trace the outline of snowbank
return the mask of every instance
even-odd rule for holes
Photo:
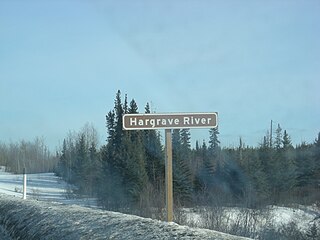
[[[5,229],[4,229],[2,225],[0,225],[0,239],[3,240],[11,240],[10,236],[8,234]]]
[[[4,226],[10,235],[18,239],[213,239],[226,240],[247,239],[240,237],[234,236],[210,230],[193,228],[182,226],[172,223],[168,223],[119,213],[81,207],[74,205],[68,205],[32,200],[23,200],[16,197],[4,195],[0,195],[0,225]]]

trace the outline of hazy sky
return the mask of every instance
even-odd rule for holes
[[[48,145],[53,149],[60,144],[70,129],[78,131],[86,122],[92,123],[98,131],[102,140],[106,139],[105,116],[113,107],[116,90],[120,90],[136,100],[142,113],[146,103],[150,102],[154,112],[219,112],[220,140],[224,146],[237,145],[240,135],[246,144],[257,146],[270,126],[270,120],[274,120],[274,129],[279,122],[282,128],[287,130],[294,144],[304,141],[311,142],[316,138],[320,127],[320,0],[235,1],[201,0],[152,1],[146,0],[128,1],[77,1],[73,0],[37,1],[0,0],[0,142],[17,141],[21,139],[31,140],[38,136],[43,137]],[[208,138],[207,130],[193,130],[192,137],[201,141]]]

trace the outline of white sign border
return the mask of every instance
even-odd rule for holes
[[[206,128],[208,129],[213,128],[217,128],[218,126],[218,112],[197,112],[189,113],[191,112],[185,113],[180,112],[178,113],[142,113],[124,114],[122,117],[122,121],[123,129],[126,130],[152,130],[171,129],[202,129]],[[183,127],[179,126],[177,127],[173,126],[167,127],[155,127],[149,128],[142,127],[130,128],[126,128],[124,118],[125,120],[125,116],[139,117],[146,116],[161,116],[180,115],[202,115],[204,114],[211,114],[215,115],[216,119],[216,123],[215,126],[209,126],[211,127],[205,126],[201,126]]]

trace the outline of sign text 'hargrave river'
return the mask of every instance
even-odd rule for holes
[[[217,112],[211,113],[175,113],[169,114],[171,113],[163,114],[125,114],[123,117],[123,128],[127,130],[131,130],[162,129],[172,129],[195,128],[213,128],[217,127]]]

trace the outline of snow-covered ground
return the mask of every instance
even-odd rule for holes
[[[102,239],[133,240],[146,239],[163,240],[179,239],[190,240],[203,240],[207,239],[218,240],[242,240],[249,239],[206,229],[193,228],[176,224],[130,215],[115,212],[105,211],[98,209],[87,208],[75,205],[68,205],[46,201],[26,200],[16,197],[0,194],[0,226],[3,225],[7,232],[15,239],[62,239],[66,240],[81,239]]]
[[[293,221],[297,226],[301,230],[305,231],[310,228],[310,227],[313,223],[315,219],[316,218],[320,216],[320,211],[314,206],[304,206],[298,205],[293,208],[285,207],[272,206],[270,209],[271,213],[270,214],[272,223],[275,227],[276,226],[286,225]]]
[[[264,209],[230,208],[226,207],[210,208],[186,209],[182,209],[179,214],[179,222],[186,225],[212,229],[218,229],[224,232],[236,232],[247,231],[246,234],[252,236],[257,236],[267,228],[276,230],[294,223],[298,231],[305,233],[312,227],[313,223],[320,224],[320,219],[316,219],[320,216],[319,208],[315,206],[307,206],[297,205],[293,207],[273,206],[269,206]]]
[[[66,204],[74,204],[84,206],[97,207],[96,199],[88,198],[81,198],[81,199],[73,197],[72,191],[68,191],[68,189],[72,189],[72,187],[53,173],[40,173],[36,174],[27,174],[27,198],[46,201],[58,202]],[[5,168],[0,166],[0,194],[4,194],[23,198],[22,197],[23,193],[23,174],[14,174],[5,172]]]
[[[39,174],[27,174],[27,196],[34,198],[38,198],[42,200],[49,200],[58,201],[64,199],[66,196],[66,190],[67,184],[59,179],[52,173],[43,173]],[[16,174],[16,175],[4,172],[0,172],[0,193],[16,196],[18,197],[22,197],[23,185],[23,174]]]
[[[248,214],[248,221],[255,221],[253,224],[256,229],[262,229],[266,226],[272,226],[275,228],[294,222],[301,231],[306,231],[313,223],[315,218],[320,215],[319,209],[311,206],[295,206],[294,208],[275,206],[271,206],[265,210],[269,213],[259,212],[253,213],[252,210],[237,208],[225,208],[219,212],[213,212],[212,216],[208,216],[209,212],[207,209],[183,209],[180,214],[180,218],[184,219],[183,223],[186,224],[197,227],[206,228],[213,227],[207,225],[211,221],[225,221],[225,228],[227,228],[237,223],[243,215]],[[70,186],[52,173],[43,173],[39,174],[27,174],[27,199],[68,204],[74,206],[69,206],[70,209],[75,207],[75,205],[97,207],[96,199],[83,199],[71,198],[72,194],[65,189],[70,189]],[[3,167],[0,167],[0,197],[4,195],[9,195],[15,199],[22,199],[23,179],[23,174],[13,174],[5,172]],[[64,209],[68,209],[68,206],[64,206]],[[179,225],[172,225],[177,227]]]
[[[30,174],[27,175],[27,200],[22,200],[23,178],[23,174],[15,174],[7,173],[1,167],[0,175],[0,239],[9,239],[7,233],[18,239],[130,239],[215,239],[226,240],[247,239],[210,230],[194,228],[135,216],[89,208],[85,208],[81,206],[96,206],[95,200],[90,199],[70,199],[67,191],[68,185],[52,173]]]

